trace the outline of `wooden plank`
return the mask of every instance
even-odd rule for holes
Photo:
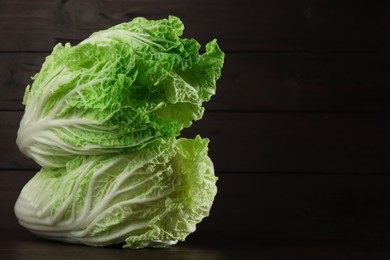
[[[390,118],[390,114],[350,113],[229,113],[210,113],[205,114],[204,118],[183,132],[183,136],[192,137],[198,134],[211,140],[209,153],[215,164],[217,171],[226,172],[358,172],[390,172],[390,163],[388,158],[390,150]],[[16,133],[22,112],[0,112],[0,144],[3,149],[4,153],[0,158],[0,169],[37,169],[36,163],[21,155],[15,144]]]
[[[209,217],[205,219],[198,227],[196,232],[189,237],[189,241],[202,241],[206,239],[212,241],[227,240],[234,241],[237,237],[241,239],[276,240],[323,240],[390,239],[390,225],[388,221],[390,217],[390,195],[389,191],[390,181],[390,175],[364,174],[355,175],[351,174],[337,174],[293,173],[281,174],[269,173],[247,174],[236,172],[232,174],[218,173],[218,192]],[[0,228],[21,229],[13,214],[13,206],[22,187],[33,175],[34,171],[2,171],[0,175],[0,209],[1,219]]]
[[[222,72],[222,77],[217,86],[217,93],[210,103],[206,105],[207,109],[222,111],[327,111],[366,111],[389,111],[390,107],[388,100],[390,93],[390,75],[388,71],[390,67],[390,54],[350,54],[346,53],[326,54],[248,53],[246,54],[227,54],[225,65]]]
[[[22,101],[25,89],[27,85],[32,83],[31,77],[39,71],[45,58],[49,54],[35,53],[0,53],[0,71],[3,71],[0,75],[0,87],[1,91],[0,102],[0,110],[23,110],[24,108]]]
[[[20,229],[22,228],[19,224],[15,216],[14,211],[14,205],[23,187],[34,175],[36,171],[0,171],[0,217],[2,220],[0,226],[0,230],[5,228],[10,229]]]
[[[390,54],[347,54],[343,53],[329,54],[245,53],[230,53],[227,54],[222,76],[217,85],[217,93],[205,107],[211,111],[340,111],[344,112],[371,111],[390,111],[390,103],[387,99],[390,95],[390,75],[388,71],[390,67]],[[0,88],[0,110],[23,110],[21,102],[26,84],[31,84],[30,77],[40,70],[41,65],[48,53],[0,53],[0,60]]]
[[[207,113],[202,121],[197,122],[190,128],[184,131],[185,135],[193,136],[198,133],[211,139],[210,148],[210,155],[213,160],[218,171],[278,172],[389,172],[390,168],[388,157],[390,153],[390,139],[388,133],[390,129],[390,114],[367,114],[291,113]]]
[[[303,174],[246,174],[238,173],[220,175],[220,179],[218,184],[219,190],[209,218],[205,220],[194,235],[201,237],[208,235],[212,239],[229,239],[246,238],[270,240],[282,239],[293,240],[300,240],[365,239],[390,239],[390,225],[388,221],[390,214],[389,194],[390,175],[355,175]]]
[[[291,1],[286,0],[266,1],[227,1],[217,0],[212,2],[201,0],[196,2],[190,1],[167,0],[163,2],[154,0],[135,0],[129,1],[115,0],[85,1],[81,2],[74,0],[38,0],[33,2],[24,0],[3,0],[0,12],[0,51],[48,51],[58,42],[71,42],[76,43],[90,35],[94,31],[107,28],[115,24],[128,21],[135,17],[141,16],[151,19],[163,18],[170,14],[181,17],[187,28],[184,36],[196,38],[203,44],[215,37],[219,39],[223,49],[227,51],[371,51],[389,51],[390,41],[389,31],[390,27],[388,12],[390,4],[387,0],[354,2],[353,6],[349,1],[331,1],[327,0],[307,1],[303,0]]]

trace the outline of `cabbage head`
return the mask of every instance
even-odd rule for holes
[[[220,76],[224,57],[215,40],[209,42],[203,55],[199,54],[200,43],[193,39],[181,39],[184,27],[179,18],[171,16],[167,19],[150,21],[143,18],[137,18],[130,22],[120,24],[106,30],[96,32],[76,46],[58,44],[46,59],[40,72],[34,76],[32,86],[27,86],[24,98],[25,112],[20,124],[17,137],[17,145],[24,154],[33,159],[41,166],[54,168],[63,167],[75,155],[95,155],[121,153],[139,149],[158,138],[178,136],[183,128],[189,127],[194,120],[198,120],[203,116],[204,110],[202,103],[209,100],[215,92],[216,81]]]
[[[217,190],[215,184],[217,179],[214,174],[213,165],[207,154],[208,139],[197,138],[193,139],[158,139],[138,151],[114,156],[105,155],[87,156],[79,156],[68,162],[67,167],[53,170],[43,169],[34,176],[23,189],[15,207],[15,211],[20,223],[34,233],[42,237],[74,243],[81,243],[94,246],[103,246],[115,244],[123,244],[128,248],[164,247],[184,240],[187,235],[195,231],[195,225],[208,215]]]

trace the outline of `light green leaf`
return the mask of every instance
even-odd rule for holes
[[[18,131],[17,144],[21,151],[42,166],[54,168],[62,167],[76,155],[94,155],[120,153],[140,149],[157,138],[178,136],[183,128],[190,126],[193,121],[202,118],[204,111],[203,102],[208,101],[215,92],[216,82],[220,75],[224,57],[215,40],[207,44],[205,54],[199,54],[199,45],[194,39],[180,39],[184,27],[181,21],[176,17],[171,16],[167,19],[151,21],[141,18],[137,18],[133,20],[95,33],[75,47],[68,44],[56,46],[43,65],[41,70],[34,78],[33,84],[27,88],[24,98],[25,112]]]
[[[40,236],[52,239],[95,246],[102,246],[114,244],[123,244],[127,248],[164,247],[182,241],[196,229],[196,224],[208,215],[217,191],[215,183],[217,179],[214,174],[213,165],[207,154],[208,140],[197,137],[193,139],[160,138],[137,151],[120,155],[77,156],[66,164],[66,168],[52,169],[42,169],[23,189],[15,207],[15,212],[21,224]]]

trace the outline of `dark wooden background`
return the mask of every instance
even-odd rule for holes
[[[363,251],[374,254],[389,255],[385,249],[390,243],[390,107],[390,1],[384,0],[347,1],[343,0],[274,0],[270,1],[228,0],[201,1],[177,0],[96,0],[77,1],[73,0],[0,0],[0,223],[1,233],[0,257],[19,259],[27,256],[32,248],[36,249],[31,256],[39,259],[39,254],[52,248],[67,256],[75,247],[38,240],[19,226],[13,212],[13,205],[22,187],[34,174],[38,168],[34,162],[20,154],[15,144],[16,133],[23,111],[21,100],[25,86],[31,82],[30,77],[39,70],[44,59],[58,42],[70,42],[75,44],[95,31],[141,16],[151,19],[164,18],[171,14],[181,17],[186,27],[184,36],[197,39],[203,44],[216,37],[226,54],[226,59],[216,96],[207,104],[204,118],[184,132],[184,136],[200,135],[211,139],[210,152],[219,180],[219,191],[210,215],[198,227],[198,231],[189,237],[184,249],[151,253],[161,259],[179,259],[190,256],[206,259],[217,259],[240,256],[274,256],[281,248],[291,252],[308,252],[305,246],[314,243],[352,243],[349,256],[367,244],[383,245],[382,250]],[[106,253],[76,246],[81,255],[98,257],[94,252]],[[238,242],[254,246],[242,247],[234,254],[232,249]],[[208,250],[191,246],[205,242],[209,245]],[[313,250],[312,257],[319,251],[323,257],[329,250]],[[279,247],[267,247],[270,241],[277,243]],[[311,241],[296,248],[298,241]],[[112,256],[123,257],[114,249]],[[231,247],[228,251],[221,240]],[[338,248],[334,256],[344,251]]]

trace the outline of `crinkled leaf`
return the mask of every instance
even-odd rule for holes
[[[214,174],[212,162],[207,155],[208,140],[197,137],[193,139],[158,139],[140,150],[122,155],[79,156],[68,162],[66,168],[52,169],[42,169],[23,189],[15,207],[16,214],[21,224],[42,237],[97,246],[124,243],[125,247],[133,248],[154,247],[164,247],[185,239],[187,235],[195,231],[196,225],[208,214],[217,190],[215,184],[217,179]]]
[[[194,39],[181,39],[184,27],[181,21],[176,17],[171,16],[167,19],[151,21],[141,18],[115,26],[109,29],[97,32],[76,46],[68,44],[56,46],[43,65],[41,71],[35,76],[32,86],[28,86],[24,97],[25,111],[18,133],[17,143],[21,151],[44,167],[62,167],[76,155],[93,155],[119,153],[140,149],[157,138],[177,136],[184,127],[189,127],[193,121],[202,118],[204,110],[202,103],[209,100],[214,93],[223,63],[224,57],[215,40],[206,45],[206,53],[199,55],[199,45]]]

